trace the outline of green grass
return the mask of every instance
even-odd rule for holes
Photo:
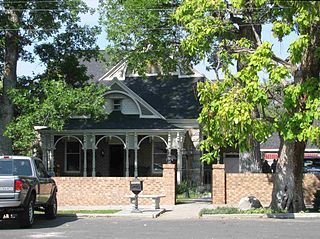
[[[275,211],[270,208],[261,208],[245,210],[240,210],[239,208],[231,207],[218,207],[214,209],[211,209],[205,208],[200,211],[199,214],[201,216],[205,214],[209,215],[214,214],[263,214],[282,213],[287,213],[284,211]]]
[[[113,214],[118,212],[122,210],[116,210],[110,209],[112,210],[60,210],[59,209],[58,214],[62,215],[71,214]]]

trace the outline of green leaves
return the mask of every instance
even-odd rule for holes
[[[7,128],[6,135],[14,140],[14,148],[27,151],[35,140],[35,135],[34,126],[46,126],[54,130],[61,131],[63,128],[66,120],[73,116],[87,116],[98,119],[105,117],[105,112],[103,106],[105,103],[105,99],[103,96],[107,89],[103,86],[95,84],[87,85],[81,88],[74,88],[62,81],[47,80],[43,80],[38,83],[34,83],[33,86],[28,89],[16,89],[11,92],[11,96],[14,103],[20,112],[20,114]]]
[[[293,64],[297,64],[301,62],[304,50],[308,47],[309,43],[309,39],[307,35],[302,35],[296,40],[290,44],[289,48],[290,56],[290,60]]]

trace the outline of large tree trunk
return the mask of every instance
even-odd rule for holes
[[[7,28],[12,30],[6,30],[5,35],[5,52],[4,61],[3,84],[3,91],[2,98],[0,102],[1,106],[0,130],[0,154],[12,154],[12,141],[8,137],[4,136],[4,132],[8,123],[10,123],[14,116],[14,108],[9,96],[9,91],[14,88],[16,88],[17,78],[16,69],[17,71],[18,51],[18,40],[19,42],[18,32],[17,28],[19,20],[19,17],[15,11],[8,9],[5,11],[8,15],[8,19],[10,23]]]
[[[304,199],[303,194],[303,174],[304,152],[306,144],[305,142],[289,141],[284,141],[280,150],[280,156],[277,163],[276,172],[273,176],[273,186],[271,207],[274,209],[284,209],[290,212],[299,212],[305,209]]]

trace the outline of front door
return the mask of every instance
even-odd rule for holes
[[[124,146],[122,145],[110,145],[110,168],[109,173],[110,171],[110,176],[116,176],[120,177],[124,176]]]

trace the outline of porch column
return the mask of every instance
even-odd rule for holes
[[[184,139],[184,135],[180,135],[182,134],[179,132],[177,134],[178,143],[177,154],[177,184],[180,184],[182,180],[182,152]]]
[[[134,177],[138,177],[138,148],[139,150],[138,143],[138,137],[136,133],[135,132],[134,139],[134,149],[135,153],[134,166]]]
[[[171,164],[172,163],[171,148],[172,142],[171,138],[171,134],[169,133],[168,134],[167,150],[167,164]]]
[[[92,156],[92,177],[95,177],[96,175],[96,149],[97,149],[95,143],[96,143],[95,140],[95,135],[93,135],[91,136],[91,140]]]
[[[128,177],[129,177],[129,144],[128,133],[126,133],[126,144],[125,148],[126,152],[126,156],[125,169],[126,167],[125,176]]]
[[[55,149],[54,140],[54,135],[50,135],[49,138],[49,146],[47,151],[48,155],[48,171],[50,172],[54,172],[54,155],[53,153]]]
[[[182,180],[182,151],[179,147],[177,150],[177,183],[179,186]]]
[[[42,156],[42,160],[44,165],[46,169],[47,171],[48,169],[48,152],[47,152],[49,144],[48,146],[48,144],[47,135],[45,135],[41,134],[41,142]]]
[[[84,157],[83,170],[83,176],[86,177],[87,177],[87,146],[88,140],[87,135],[84,135],[83,146]]]

